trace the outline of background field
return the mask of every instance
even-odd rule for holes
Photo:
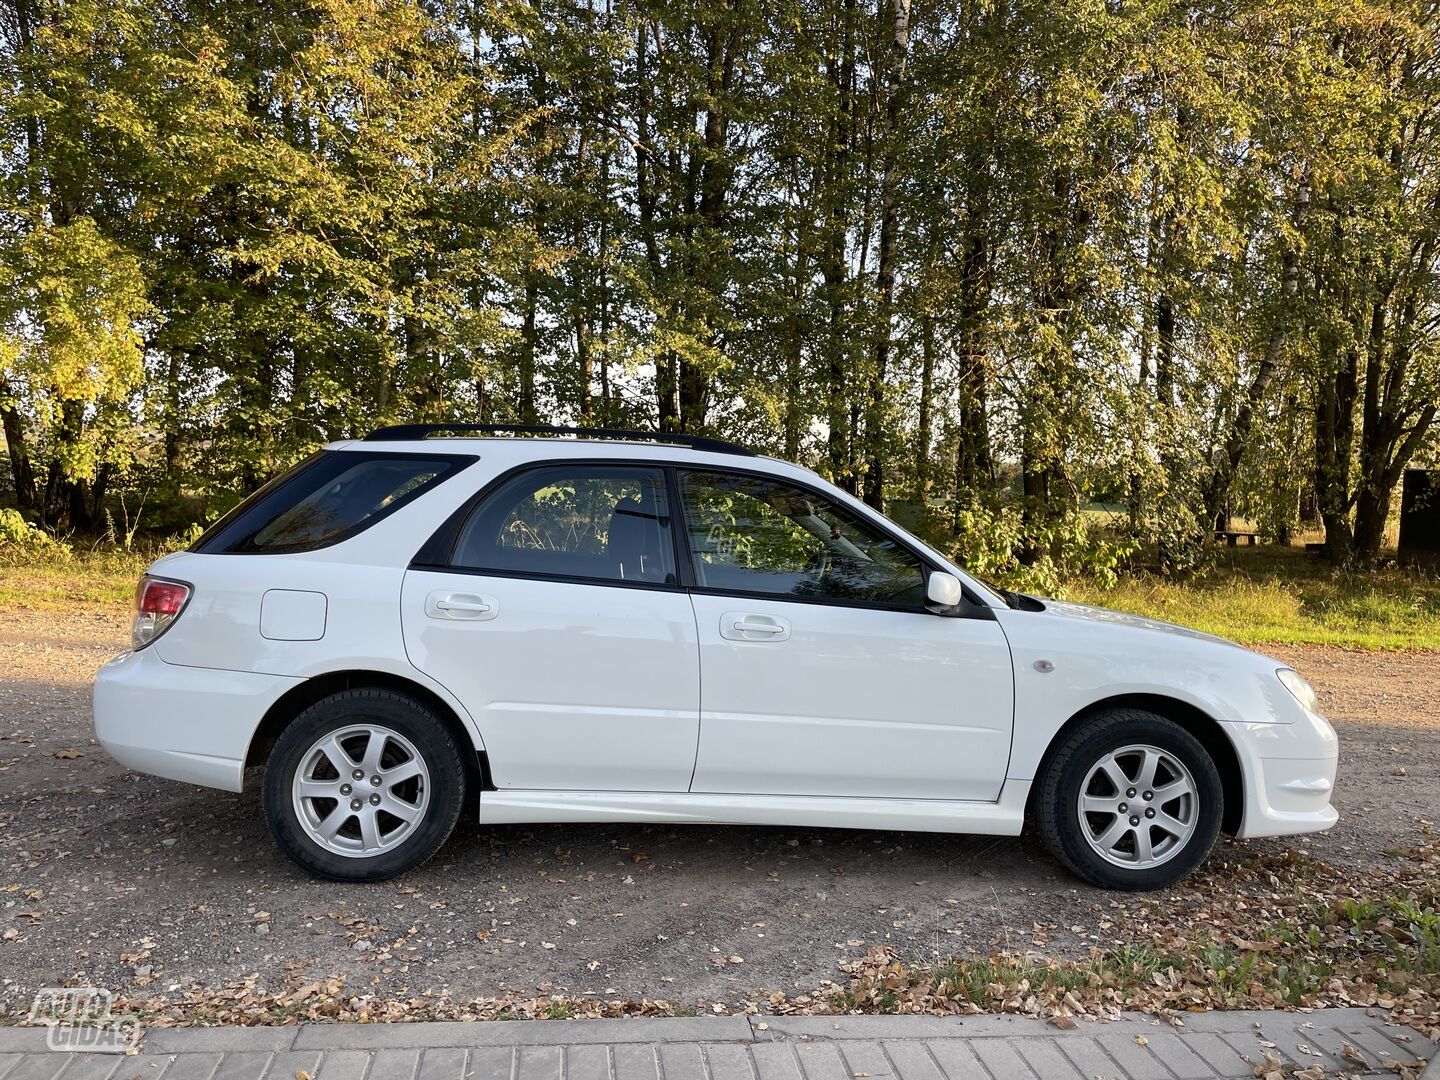
[[[1209,567],[1183,580],[1142,573],[1123,575],[1109,587],[1080,577],[1064,582],[1057,593],[1062,598],[1176,622],[1247,644],[1324,644],[1344,647],[1422,650],[1440,649],[1440,577],[1395,567],[1362,574],[1343,574],[1299,548],[1266,545],[1217,552]],[[126,614],[136,581],[148,563],[165,552],[163,545],[132,549],[103,549],[23,554],[0,546],[0,609]]]

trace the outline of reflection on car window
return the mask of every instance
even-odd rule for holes
[[[473,460],[452,455],[409,455],[387,452],[329,451],[320,453],[256,493],[209,529],[197,542],[192,550],[207,552],[283,554],[315,550],[349,538],[437,484]]]
[[[853,513],[804,489],[758,477],[697,471],[681,472],[681,496],[698,584],[702,587],[800,597],[920,604],[923,600],[923,572],[920,562],[901,545]]]
[[[307,549],[322,545],[327,539],[384,510],[417,489],[431,482],[442,470],[437,464],[416,468],[412,463],[401,460],[396,462],[363,462],[344,472],[279,515],[254,534],[250,544],[257,549]]]
[[[658,470],[617,467],[576,466],[535,469],[517,476],[485,499],[466,524],[460,536],[452,562],[458,567],[515,571],[547,576],[675,584],[674,560],[663,478]]]

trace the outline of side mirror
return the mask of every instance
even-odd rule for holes
[[[929,574],[926,584],[926,596],[929,603],[947,609],[956,607],[963,601],[963,586],[958,578],[949,573],[934,571]]]

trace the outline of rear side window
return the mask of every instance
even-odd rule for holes
[[[451,564],[459,568],[497,571],[556,578],[672,584],[676,582],[671,525],[663,475],[658,469],[577,465],[531,469],[504,483],[478,506],[460,533]]]
[[[308,551],[329,546],[354,536],[477,460],[470,456],[353,451],[322,451],[256,492],[203,534],[192,550],[202,553],[278,554]]]

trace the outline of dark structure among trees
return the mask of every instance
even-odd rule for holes
[[[1433,470],[1410,469],[1404,473],[1400,512],[1398,552],[1401,562],[1423,566],[1440,566],[1440,472]]]

